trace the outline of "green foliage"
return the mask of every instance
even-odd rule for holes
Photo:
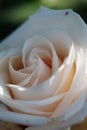
[[[57,9],[63,8],[61,9],[66,8],[73,8],[77,7],[82,4],[87,4],[87,0],[41,0],[44,5],[51,8],[59,8]]]
[[[27,1],[29,2],[26,2],[22,3],[24,2],[21,3],[9,6],[8,5],[5,9],[4,7],[4,10],[1,10],[2,16],[1,14],[1,19],[2,21],[7,20],[5,21],[17,24],[23,21],[28,17],[34,13],[39,7],[40,6],[40,2],[36,1],[32,2]]]

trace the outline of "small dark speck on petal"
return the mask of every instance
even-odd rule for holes
[[[67,11],[66,10],[65,15],[68,15],[70,13]]]

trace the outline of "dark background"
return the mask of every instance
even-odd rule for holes
[[[0,0],[0,41],[2,40],[14,30],[22,23],[31,15],[41,6],[43,5],[43,6],[55,9],[64,9],[69,8],[69,9],[71,8],[72,9],[81,15],[81,16],[85,21],[87,24],[87,0]]]

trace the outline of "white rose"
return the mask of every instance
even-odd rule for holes
[[[43,8],[41,8],[37,13],[30,17],[30,19],[25,22],[20,28],[9,37],[2,42],[0,46],[0,99],[1,103],[0,112],[0,119],[3,120],[13,122],[24,125],[29,126],[33,126],[28,128],[28,130],[41,129],[46,130],[61,129],[69,126],[77,122],[81,121],[87,113],[86,111],[87,107],[86,103],[87,93],[87,34],[87,27],[83,20],[82,20],[80,16],[71,10],[54,10]]]

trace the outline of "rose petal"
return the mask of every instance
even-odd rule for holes
[[[51,74],[51,69],[38,57],[37,56],[38,60],[37,58],[38,62],[37,66],[35,70],[34,69],[31,75],[30,75],[26,78],[24,78],[21,82],[20,81],[18,85],[23,86],[25,86],[26,84],[27,87],[32,86],[30,87],[35,86],[39,84],[48,79]]]
[[[60,129],[58,130],[65,128],[66,128],[72,125],[82,121],[87,114],[87,102],[86,102],[84,107],[77,113],[71,118],[68,118],[70,119],[63,121],[65,120],[60,121],[59,119],[55,120],[51,120],[53,121],[47,124],[48,125],[40,126],[34,126],[28,127],[24,130],[45,130],[43,129],[48,130],[56,130]]]
[[[0,104],[0,120],[2,120],[17,123],[15,124],[20,124],[28,126],[31,125],[44,125],[48,123],[48,118],[44,117],[36,116],[32,116],[25,114],[20,114],[15,112],[11,112],[7,109],[6,108],[5,106],[2,106],[2,104]],[[3,108],[2,110],[1,107],[3,107]]]
[[[38,34],[43,36],[51,41],[51,42],[54,46],[57,53],[57,54],[62,61],[64,60],[64,58],[68,56],[69,52],[70,49],[73,43],[73,40],[72,40],[70,35],[64,30],[60,28],[56,28],[58,27],[55,28],[43,29],[44,30],[38,33]]]
[[[41,84],[37,86],[34,87],[24,88],[22,86],[14,85],[7,85],[8,88],[9,86],[12,91],[12,94],[15,99],[28,100],[35,100],[39,99],[37,100],[45,98],[52,96],[58,85],[58,83],[61,79],[64,69],[64,66],[61,66],[50,78]]]
[[[70,50],[69,55],[64,62],[65,66],[64,72],[63,73],[62,78],[59,84],[58,83],[58,87],[54,94],[54,95],[58,95],[56,94],[64,92],[66,91],[67,92],[71,85],[71,83],[73,79],[75,72],[75,64],[74,66],[75,58],[75,52],[76,54],[75,50],[74,45],[72,45]]]
[[[8,72],[8,67],[9,57],[15,55],[19,54],[18,53],[18,50],[13,49],[9,50],[11,49],[6,49],[8,50],[2,51],[0,53],[0,73],[3,72]]]
[[[60,102],[64,96],[66,94],[63,94],[53,97],[42,100],[32,101],[28,101],[14,100],[10,98],[8,98],[4,96],[2,96],[4,97],[0,96],[1,99],[0,100],[3,102],[13,110],[17,112],[26,113],[32,115],[32,114],[34,115],[47,116],[51,115],[51,112],[54,111],[54,110],[58,104],[59,102],[60,104]]]
[[[84,89],[85,81],[84,83],[85,79],[85,68],[86,68],[85,64],[86,66],[85,61],[85,56],[84,52],[82,48],[78,49],[77,51],[76,66],[76,71],[73,81],[69,90],[67,93],[67,94],[61,102],[59,106],[58,104],[58,106],[54,113],[53,112],[53,117],[58,116],[56,115],[60,115],[66,111],[71,104],[72,102],[78,94],[78,92],[79,94],[81,90]]]
[[[37,48],[37,47],[41,49],[46,50],[51,54],[52,58],[52,71],[53,73],[56,69],[57,70],[58,67],[60,63],[60,59],[59,59],[57,54],[53,45],[49,40],[42,36],[39,35],[35,36],[29,39],[28,40],[24,45],[22,53],[23,57],[23,62],[24,66],[29,65],[30,61],[30,59],[28,62],[27,57],[29,57],[30,53],[32,50],[32,49]]]
[[[22,105],[18,103],[14,102],[15,101],[10,98],[0,95],[0,101],[1,101],[11,108],[14,112],[15,110],[14,114],[15,112],[19,113],[24,114],[24,113],[30,115],[34,115],[38,116],[39,115],[43,117],[43,116],[47,116],[51,114],[50,112],[46,112],[36,109],[35,109],[32,107],[27,107],[24,105]]]
[[[4,95],[4,94],[8,97],[10,98],[10,94],[8,88],[5,87],[5,83],[6,84],[10,82],[10,77],[7,75],[9,75],[8,64],[10,55],[11,56],[18,54],[18,51],[14,49],[10,50],[9,52],[9,50],[3,51],[0,53],[0,95]]]
[[[85,105],[86,97],[86,91],[84,89],[83,92],[82,90],[76,100],[72,103],[70,107],[65,113],[63,116],[62,118],[61,116],[61,119],[66,120],[70,118],[80,111],[83,107]]]
[[[23,67],[21,59],[21,57],[11,57],[9,61],[9,69],[11,81],[13,84],[17,84],[21,81],[27,77],[28,77],[28,74],[22,73],[17,70],[19,70]]]

